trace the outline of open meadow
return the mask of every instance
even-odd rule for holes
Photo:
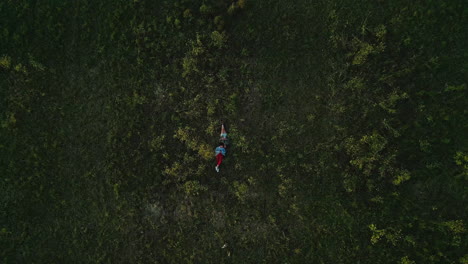
[[[24,1],[0,0],[0,263],[217,263],[422,264],[439,263],[468,264],[468,7],[465,0],[437,1],[302,0],[290,1],[266,0],[126,0]],[[218,142],[221,119],[226,123],[230,143],[219,173],[215,172],[214,150]]]

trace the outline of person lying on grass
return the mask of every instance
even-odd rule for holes
[[[215,149],[215,153],[217,165],[216,164],[215,169],[218,173],[219,171],[219,167],[222,162],[223,158],[226,154],[225,144],[221,142],[217,148]]]

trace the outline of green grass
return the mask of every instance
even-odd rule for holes
[[[2,263],[426,263],[465,263],[467,246],[466,215],[467,194],[466,87],[467,38],[463,30],[468,18],[462,1],[413,3],[353,1],[239,1],[232,6],[232,1],[105,1],[98,3],[82,0],[71,3],[47,2],[0,2],[2,41],[0,45],[0,242]],[[231,143],[220,173],[214,172],[214,154],[221,119],[226,121]]]

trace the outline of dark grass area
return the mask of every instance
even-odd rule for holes
[[[467,165],[466,108],[467,11],[462,1],[442,2],[294,1],[102,1],[98,3],[84,0],[72,2],[3,1],[0,5],[0,176],[0,263],[466,263],[467,233]],[[214,155],[221,119],[226,123],[231,143],[219,174],[214,171]]]

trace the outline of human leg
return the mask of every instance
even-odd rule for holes
[[[217,167],[220,167],[218,166],[222,163],[223,157],[223,156],[220,152],[216,157]]]

